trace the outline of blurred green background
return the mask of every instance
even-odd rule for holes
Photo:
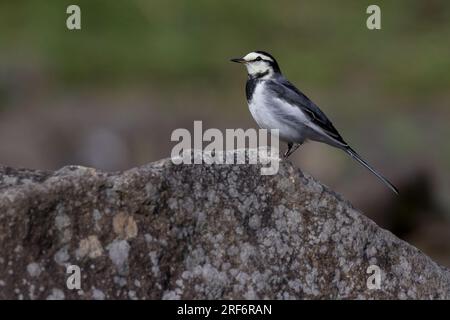
[[[121,170],[169,156],[173,144],[169,141],[172,130],[182,127],[192,129],[194,120],[203,120],[203,128],[245,128],[256,127],[247,108],[244,91],[246,75],[242,67],[230,63],[229,59],[257,49],[271,52],[278,60],[284,74],[322,108],[353,147],[400,188],[401,196],[396,198],[372,176],[341,152],[317,143],[306,144],[292,159],[294,163],[340,193],[379,224],[412,243],[443,264],[450,266],[450,144],[446,141],[450,135],[450,2],[444,0],[346,1],[150,1],[138,0],[122,1],[90,0],[76,1],[53,0],[49,1],[1,1],[0,6],[0,163],[4,165],[54,170],[66,164],[79,164],[109,170]],[[66,7],[74,3],[81,7],[82,30],[71,31],[66,28]],[[382,29],[373,31],[366,29],[366,9],[371,3],[381,6]]]

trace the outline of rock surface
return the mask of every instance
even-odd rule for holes
[[[259,165],[174,165],[167,159],[123,172],[107,173],[86,167],[72,166],[53,172],[0,168],[0,299],[216,299],[220,298],[255,299],[368,299],[372,298],[395,299],[450,299],[450,273],[418,250],[379,227],[330,190],[287,162],[281,162],[279,173],[273,176],[261,176]],[[381,273],[380,288],[368,289],[367,282],[371,274],[366,272],[370,265],[379,266]],[[67,282],[74,284],[74,273],[65,272],[69,265],[79,266],[81,275],[81,289],[68,289]]]

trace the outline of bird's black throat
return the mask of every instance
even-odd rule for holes
[[[261,78],[269,74],[269,70],[266,70],[268,71],[257,73],[252,75],[248,74],[248,79],[246,83],[246,93],[247,101],[250,102],[253,95],[253,93],[258,82],[262,81]]]
[[[252,99],[252,98],[255,88],[258,83],[258,82],[263,81],[259,78],[249,78],[246,83],[246,97],[249,104]]]
[[[266,70],[266,71],[253,74],[252,75],[248,74],[248,78],[251,79],[259,79],[269,74],[269,70]]]

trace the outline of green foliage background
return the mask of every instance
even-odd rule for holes
[[[12,58],[26,57],[33,54],[52,71],[58,82],[82,84],[114,83],[128,86],[130,81],[152,80],[163,86],[195,81],[224,85],[230,82],[222,75],[229,75],[230,66],[225,62],[231,56],[256,49],[263,49],[274,53],[290,76],[314,85],[333,87],[355,73],[368,74],[385,90],[411,97],[428,98],[447,91],[450,79],[448,54],[450,50],[450,3],[446,1],[401,0],[397,1],[376,1],[382,8],[382,31],[370,31],[365,27],[366,15],[365,10],[372,1],[349,0],[345,1],[209,1],[205,0],[153,1],[136,0],[126,1],[86,0],[79,1],[52,0],[48,1],[3,1],[0,5],[0,47],[2,54]],[[65,29],[65,9],[70,4],[78,4],[82,9],[82,31],[74,32]]]

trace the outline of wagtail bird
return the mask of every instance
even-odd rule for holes
[[[308,140],[323,142],[344,151],[375,175],[394,192],[398,194],[397,188],[374,169],[353,150],[343,139],[332,123],[317,105],[286,79],[282,74],[278,64],[274,57],[265,51],[253,51],[241,58],[230,59],[231,61],[244,64],[247,68],[248,78],[246,85],[246,96],[251,114],[260,127],[266,129],[279,129],[279,138],[287,143],[288,149],[284,154],[284,158],[288,157],[301,145]]]

